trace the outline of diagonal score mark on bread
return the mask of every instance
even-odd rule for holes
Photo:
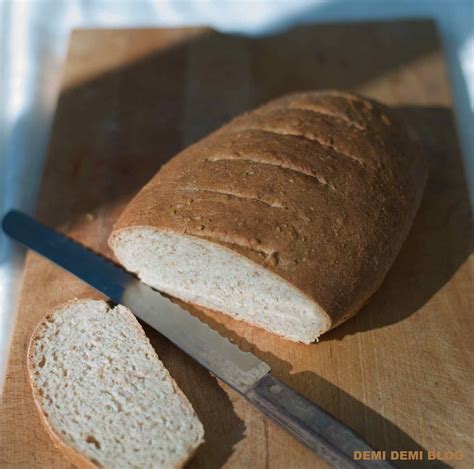
[[[262,125],[249,127],[245,129],[246,130],[257,130],[271,134],[283,136],[292,136],[307,140],[312,142],[316,142],[325,147],[331,150],[337,155],[354,161],[362,167],[366,167],[366,162],[364,159],[343,151],[339,149],[332,138],[333,137],[324,138],[313,132],[303,132],[296,129],[278,128],[273,125],[266,126],[265,124],[260,124]],[[240,127],[239,131],[244,130]]]
[[[248,200],[260,203],[272,208],[279,209],[285,209],[285,207],[278,201],[267,202],[260,197],[230,191],[199,187],[181,187],[177,190],[181,192],[202,193],[217,194],[240,199],[244,200]]]
[[[310,104],[304,105],[301,104],[297,105],[290,105],[288,109],[293,109],[300,110],[334,118],[360,131],[366,131],[367,127],[366,125],[353,119],[342,113],[338,113],[324,107],[320,105],[314,104]]]
[[[276,251],[266,247],[259,244],[259,242],[255,240],[248,240],[227,234],[214,231],[212,232],[200,231],[198,232],[193,232],[191,233],[193,236],[210,239],[217,241],[223,244],[231,246],[235,246],[241,248],[252,251],[258,255],[267,258],[275,257]],[[260,247],[256,247],[257,244]],[[191,232],[186,232],[189,234]]]
[[[318,181],[322,185],[334,189],[334,186],[323,177],[308,169],[303,168],[301,165],[297,166],[288,162],[276,160],[272,161],[272,160],[255,157],[250,157],[227,155],[229,156],[223,156],[209,157],[205,160],[208,162],[235,161],[245,162],[271,166],[285,170],[292,171],[299,174],[313,178]]]

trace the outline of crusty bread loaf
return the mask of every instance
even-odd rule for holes
[[[161,363],[139,324],[129,310],[120,305],[112,309],[103,301],[75,300],[57,308],[41,322],[32,336],[28,356],[28,366],[34,397],[44,423],[55,443],[71,461],[81,467],[137,468],[154,467],[166,468],[181,467],[203,440],[203,428],[192,407]]]
[[[389,108],[370,100],[344,92],[326,91],[293,94],[273,101],[254,111],[240,116],[170,160],[130,203],[116,224],[109,242],[120,262],[148,284],[183,300],[245,320],[289,339],[308,343],[355,314],[380,285],[407,235],[419,204],[427,176],[427,161],[411,136]]]

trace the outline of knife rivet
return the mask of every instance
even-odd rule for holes
[[[281,390],[281,386],[277,385],[271,385],[273,386],[269,386],[271,387],[269,388],[272,393],[276,393],[275,394],[280,392]]]

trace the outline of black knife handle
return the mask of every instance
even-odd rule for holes
[[[349,428],[315,404],[306,399],[269,374],[258,381],[245,395],[252,404],[266,415],[281,425],[296,438],[322,457],[331,465],[340,469],[369,467],[374,468],[394,468],[391,464],[385,461],[354,461],[354,451],[375,451],[364,440]]]

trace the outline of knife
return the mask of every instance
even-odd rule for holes
[[[152,288],[142,283],[134,276],[109,260],[67,237],[40,223],[24,213],[14,210],[7,213],[2,220],[2,228],[7,235],[50,260],[87,283],[117,303],[125,305],[141,320],[151,326],[219,378],[241,394],[260,411],[282,426],[296,438],[336,468],[375,467],[386,468],[394,466],[385,461],[368,461],[354,460],[354,453],[374,450],[357,434],[318,406],[300,395],[270,374],[271,367],[251,353],[242,351],[206,324]]]

